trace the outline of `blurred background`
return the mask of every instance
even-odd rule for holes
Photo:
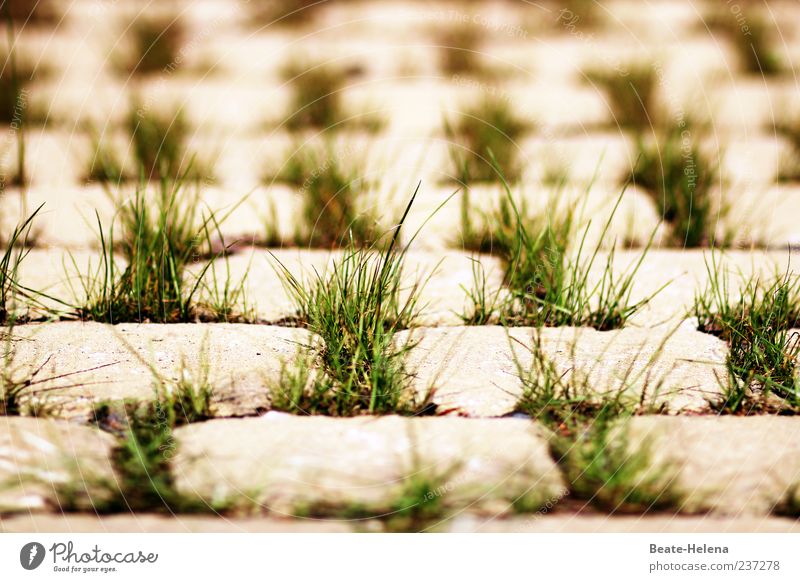
[[[44,201],[38,244],[77,247],[94,245],[91,216],[114,211],[107,192],[133,189],[137,183],[179,178],[196,184],[206,205],[230,211],[225,233],[259,244],[328,247],[340,240],[343,225],[353,226],[353,213],[368,217],[356,237],[391,221],[419,182],[422,186],[414,220],[419,223],[456,190],[460,191],[419,242],[430,247],[482,247],[469,231],[502,195],[504,182],[533,208],[554,200],[581,200],[587,217],[611,210],[622,189],[629,185],[614,223],[614,240],[629,245],[643,245],[655,227],[659,247],[707,247],[712,244],[781,249],[800,243],[800,98],[795,65],[800,57],[800,4],[793,2],[659,0],[485,1],[352,0],[290,1],[230,0],[4,0],[0,87],[0,221],[7,226]],[[324,213],[331,228],[298,228],[318,221]]]

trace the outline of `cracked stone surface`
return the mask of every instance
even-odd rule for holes
[[[719,396],[717,375],[721,373],[727,348],[718,338],[692,330],[691,324],[667,331],[631,328],[616,331],[602,332],[586,328],[545,328],[540,332],[543,351],[555,364],[560,373],[570,373],[577,370],[588,376],[589,386],[599,394],[629,384],[631,393],[656,407],[665,406],[670,413],[709,411],[708,400]],[[409,353],[407,368],[413,375],[413,385],[421,395],[434,387],[434,400],[442,412],[481,417],[502,416],[512,412],[522,391],[520,375],[529,369],[535,328],[475,327],[423,328],[399,333],[397,343],[417,342]],[[650,362],[653,368],[644,373]]]
[[[66,485],[74,488],[75,496],[96,494],[98,481],[113,481],[115,477],[109,456],[115,441],[113,437],[99,430],[62,421],[15,417],[0,417],[0,508],[0,512],[53,509],[57,510],[59,506],[54,486]]]
[[[547,446],[536,426],[527,420],[507,419],[501,421],[448,418],[359,417],[353,418],[300,417],[272,412],[260,418],[219,420],[179,428],[175,433],[180,448],[173,462],[173,470],[179,490],[209,500],[250,497],[263,506],[280,513],[295,514],[303,507],[321,503],[343,505],[362,504],[377,508],[391,504],[410,479],[434,477],[433,495],[446,495],[445,502],[453,503],[469,494],[470,510],[489,509],[506,512],[510,502],[523,497],[547,498],[553,491],[562,489],[560,474],[548,454]]]
[[[278,380],[282,362],[295,356],[300,345],[310,342],[310,333],[300,329],[230,324],[121,324],[115,326],[97,323],[63,322],[38,325],[19,326],[13,329],[13,368],[15,377],[24,379],[41,366],[36,378],[41,380],[27,396],[45,403],[54,414],[68,418],[88,419],[94,402],[129,399],[146,400],[154,397],[153,367],[166,381],[175,380],[184,370],[192,377],[201,377],[204,361],[208,364],[208,379],[213,388],[212,409],[217,416],[240,416],[257,414],[270,408],[269,386]]]

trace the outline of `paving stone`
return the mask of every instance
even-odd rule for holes
[[[97,483],[115,479],[109,456],[115,442],[113,437],[96,429],[54,420],[1,416],[0,421],[0,498],[0,512],[50,509],[59,509],[56,486],[70,485],[73,489],[76,497],[101,493]]]
[[[122,324],[114,326],[96,323],[64,322],[39,325],[18,326],[14,330],[13,348],[15,352],[13,363],[16,374],[22,377],[42,366],[38,378],[45,379],[67,374],[71,375],[37,384],[33,398],[40,398],[60,416],[88,419],[94,402],[127,399],[150,400],[154,395],[154,383],[150,363],[166,381],[177,379],[183,366],[191,374],[200,375],[204,361],[208,363],[209,381],[214,390],[212,401],[215,413],[220,416],[251,415],[270,409],[269,385],[277,381],[283,360],[293,358],[300,346],[311,342],[309,333],[300,329],[230,324]]]
[[[533,423],[521,419],[477,420],[450,418],[358,417],[354,418],[304,417],[271,412],[260,418],[211,421],[179,428],[174,432],[179,445],[173,468],[178,489],[210,500],[235,498],[240,500],[255,499],[264,507],[280,513],[295,514],[302,507],[319,503],[347,508],[356,504],[376,509],[391,506],[409,479],[431,478],[432,496],[446,495],[445,503],[465,502],[473,510],[488,508],[500,512],[508,510],[510,501],[524,497],[546,498],[553,490],[560,490],[560,474],[549,456],[546,443]]]
[[[630,440],[633,447],[642,442],[650,441],[653,466],[668,466],[677,473],[676,484],[687,496],[686,509],[706,510],[716,514],[735,516],[762,516],[768,514],[776,503],[783,500],[787,489],[800,482],[800,420],[790,417],[760,416],[749,417],[635,417],[630,427]]]
[[[712,336],[691,329],[691,324],[670,331],[630,328],[616,331],[602,332],[586,328],[546,328],[541,331],[542,348],[562,374],[577,370],[588,375],[589,384],[597,394],[621,389],[627,377],[631,393],[638,397],[646,390],[643,400],[657,406],[664,405],[671,413],[708,411],[708,399],[719,396],[719,375],[726,353],[726,344]],[[483,417],[501,416],[512,412],[521,393],[520,366],[523,373],[529,368],[535,328],[476,327],[422,328],[398,334],[398,343],[403,346],[406,341],[417,342],[409,353],[407,364],[416,390],[423,394],[433,387],[435,400],[441,412]],[[652,360],[652,367],[645,371]]]

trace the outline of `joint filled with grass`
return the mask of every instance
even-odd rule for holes
[[[290,131],[300,131],[310,129],[321,131],[328,131],[344,129],[375,131],[379,129],[382,124],[379,118],[372,116],[361,117],[349,119],[342,101],[342,97],[347,81],[361,73],[358,69],[348,69],[326,64],[313,64],[300,61],[295,61],[288,64],[283,72],[283,77],[290,86],[292,93],[289,110],[283,125]]]
[[[574,367],[562,372],[545,353],[540,333],[535,332],[532,339],[530,367],[524,368],[517,359],[516,363],[523,388],[516,410],[531,417],[549,430],[551,455],[562,469],[572,497],[584,501],[601,510],[616,513],[646,513],[652,511],[681,509],[685,495],[675,486],[675,474],[669,465],[653,466],[649,440],[634,446],[630,441],[626,424],[633,415],[648,412],[660,412],[655,400],[660,387],[649,390],[649,370],[660,355],[670,333],[645,367],[638,374],[633,371],[634,363],[620,372],[619,385],[606,389],[590,384],[588,371]],[[637,397],[635,388],[642,380],[641,392]]]
[[[712,246],[723,241],[716,241],[717,222],[725,215],[727,208],[714,202],[711,189],[719,179],[719,162],[710,158],[698,145],[691,131],[673,128],[661,134],[656,143],[648,144],[640,139],[637,146],[638,150],[636,166],[629,179],[636,185],[645,189],[651,197],[662,219],[671,229],[670,242],[674,245],[684,247]]]
[[[374,214],[365,211],[359,201],[364,184],[363,178],[364,170],[360,159],[353,157],[346,159],[336,152],[331,144],[321,148],[313,146],[300,147],[286,163],[278,178],[298,187],[302,202],[301,219],[294,236],[294,245],[318,248],[331,248],[351,245],[360,246],[370,246],[379,238],[378,219]],[[276,230],[272,224],[267,231]]]
[[[476,105],[463,111],[455,122],[445,120],[445,133],[452,143],[450,150],[454,176],[462,185],[466,186],[473,182],[499,182],[504,180],[515,181],[521,176],[522,167],[519,161],[519,141],[528,128],[528,124],[514,115],[510,102],[499,97],[489,97]]]
[[[403,357],[412,344],[397,346],[395,340],[396,332],[411,327],[419,313],[419,284],[404,290],[401,280],[406,251],[399,247],[400,231],[414,200],[416,191],[384,250],[349,247],[343,251],[343,257],[333,265],[330,273],[315,273],[309,283],[297,278],[278,262],[278,270],[297,307],[298,322],[319,336],[319,345],[310,346],[309,353],[301,355],[294,368],[285,368],[282,380],[273,392],[273,407],[297,414],[323,414],[335,416],[352,416],[362,414],[419,413],[430,408],[429,400],[418,401],[408,389],[408,374],[403,365]]]
[[[504,183],[505,195],[496,210],[487,218],[488,232],[477,236],[487,250],[499,256],[504,264],[504,294],[494,294],[491,307],[495,312],[494,317],[487,315],[485,282],[477,276],[474,285],[477,291],[471,294],[474,305],[463,317],[465,323],[485,323],[494,321],[511,326],[588,326],[602,331],[623,327],[630,317],[650,301],[655,294],[635,302],[631,298],[634,277],[645,258],[652,241],[652,237],[632,266],[619,274],[614,269],[615,254],[614,245],[609,249],[601,275],[590,282],[590,276],[624,193],[619,196],[594,248],[587,248],[587,239],[591,222],[587,224],[575,250],[570,248],[576,228],[577,212],[574,204],[569,204],[565,211],[551,204],[544,213],[532,213],[512,195],[508,184]]]
[[[43,206],[40,206],[20,224],[16,226],[6,240],[0,241],[4,248],[0,260],[0,324],[4,325],[12,321],[21,321],[28,313],[20,313],[19,310],[40,306],[40,294],[34,290],[26,287],[20,283],[19,278],[20,267],[30,252],[30,244],[32,240],[32,228],[34,219]]]
[[[159,73],[170,74],[180,65],[179,53],[185,34],[183,24],[179,17],[167,16],[154,17],[146,16],[140,16],[131,23],[126,32],[131,44],[131,56],[118,63],[120,69],[127,75],[147,75]]]
[[[659,114],[656,101],[657,93],[656,75],[653,67],[639,64],[632,67],[628,70],[626,76],[615,70],[591,70],[586,73],[587,80],[598,87],[606,93],[615,124],[622,128],[629,128],[643,131],[659,124]]]
[[[789,329],[800,327],[800,279],[789,271],[764,280],[754,276],[744,280],[738,298],[734,300],[729,291],[729,278],[712,256],[711,264],[707,262],[709,285],[702,293],[696,294],[692,313],[698,320],[698,330],[718,336],[729,344],[726,377],[721,380],[723,400],[713,403],[719,411],[734,414],[748,414],[762,412],[795,413],[800,409],[800,386],[796,376],[798,359],[800,355],[800,338]]]
[[[75,296],[86,298],[75,314],[82,319],[112,323],[133,322],[156,322],[160,323],[237,320],[231,315],[239,308],[235,303],[244,291],[243,283],[233,286],[226,282],[224,292],[220,294],[213,260],[229,252],[223,241],[221,251],[214,253],[212,233],[221,237],[219,222],[213,212],[199,216],[199,192],[187,195],[183,178],[172,182],[162,178],[157,191],[148,197],[144,181],[138,185],[132,199],[120,204],[117,214],[108,229],[98,220],[101,255],[100,263],[94,271],[86,274],[80,272],[74,259],[71,263],[78,275],[79,287]],[[211,271],[213,276],[210,289],[214,302],[204,302],[203,291],[209,291],[209,285],[203,278]],[[190,275],[188,267],[196,262],[200,270]],[[114,230],[119,226],[119,237]]]
[[[651,441],[645,440],[634,445],[629,437],[627,426],[605,422],[595,422],[574,439],[555,438],[552,445],[554,456],[562,469],[573,497],[584,501],[600,510],[612,513],[644,514],[657,511],[679,511],[684,508],[686,495],[677,485],[677,473],[674,467],[667,463],[656,465],[653,461]]]

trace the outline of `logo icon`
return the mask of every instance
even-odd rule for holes
[[[20,552],[20,562],[23,568],[27,570],[33,570],[40,566],[44,559],[46,554],[44,546],[37,542],[30,542],[23,546]]]

